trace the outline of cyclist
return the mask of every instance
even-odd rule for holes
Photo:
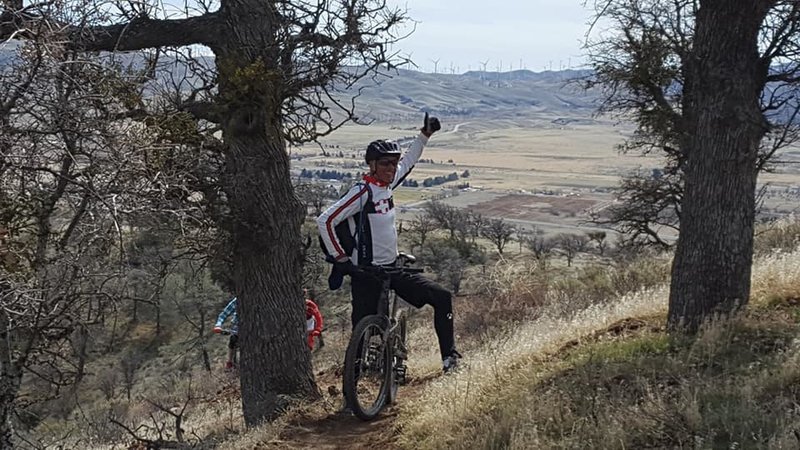
[[[234,362],[235,353],[238,349],[238,328],[239,324],[237,310],[237,299],[235,296],[221,312],[218,317],[212,332],[219,334],[223,332],[222,327],[228,317],[231,316],[230,336],[228,346],[227,360],[224,367],[228,370],[231,370],[234,366]]]
[[[356,184],[340,199],[319,216],[317,221],[322,241],[334,262],[329,284],[332,289],[338,288],[344,275],[351,275],[352,314],[351,319],[353,328],[365,316],[377,313],[377,304],[382,288],[381,281],[364,274],[358,269],[359,265],[392,265],[398,256],[394,201],[392,195],[393,190],[399,186],[420,158],[424,146],[432,134],[441,128],[439,120],[426,114],[421,132],[403,155],[396,141],[377,140],[370,143],[366,150],[365,159],[369,167],[369,173],[363,177],[363,183]],[[407,303],[419,308],[429,303],[434,309],[434,326],[438,339],[444,373],[455,369],[461,356],[455,348],[453,325],[452,294],[443,287],[419,274],[404,274],[392,275],[391,286]],[[357,244],[350,255],[346,253],[334,228],[344,220],[348,221],[350,234],[356,236]]]
[[[305,302],[306,312],[307,336],[309,348],[313,351],[314,345],[314,338],[318,337],[320,348],[324,346],[321,334],[323,327],[323,318],[318,307],[310,297],[307,289],[305,289],[306,297]]]

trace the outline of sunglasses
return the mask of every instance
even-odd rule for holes
[[[378,161],[377,159],[377,164],[382,167],[387,167],[391,166],[396,168],[400,160],[396,159],[379,159]]]

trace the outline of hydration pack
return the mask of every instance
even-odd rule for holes
[[[361,186],[367,190],[367,200],[362,210],[353,216],[356,224],[356,229],[355,234],[351,233],[348,220],[343,220],[334,227],[334,233],[338,239],[345,254],[351,256],[357,245],[360,241],[359,257],[359,261],[362,261],[361,257],[366,256],[369,249],[366,248],[366,240],[358,238],[364,235],[364,231],[368,225],[364,222],[367,222],[367,214],[375,212],[375,206],[372,200],[372,191],[366,183],[359,182],[354,186]],[[326,257],[326,261],[333,262],[335,258],[329,252],[321,236],[319,236],[319,243],[322,250]],[[341,198],[348,194],[345,193]]]

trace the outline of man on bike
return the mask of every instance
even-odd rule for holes
[[[238,319],[238,315],[236,309],[237,303],[237,299],[235,296],[227,305],[218,316],[213,332],[219,334],[223,332],[222,327],[228,317],[231,316],[230,339],[229,337],[227,360],[225,366],[227,370],[233,369],[235,352],[238,350],[238,328],[239,324]]]
[[[327,209],[317,220],[322,241],[334,262],[332,274],[331,288],[338,288],[342,275],[351,275],[352,313],[351,318],[353,328],[365,316],[377,313],[377,305],[382,289],[381,281],[363,273],[357,266],[372,265],[392,265],[398,256],[394,203],[392,193],[403,181],[420,158],[424,146],[432,134],[441,128],[439,121],[426,113],[423,128],[404,155],[394,141],[378,140],[371,142],[366,149],[365,159],[369,167],[369,173],[340,199]],[[392,275],[391,288],[406,301],[419,309],[427,303],[434,308],[434,327],[437,335],[445,374],[455,369],[461,356],[456,350],[454,339],[452,300],[451,293],[438,284],[418,274],[403,274]],[[347,254],[335,230],[336,226],[346,220],[349,224],[350,233],[355,237],[356,245],[351,254]]]

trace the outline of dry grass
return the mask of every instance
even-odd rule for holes
[[[757,305],[762,304],[775,304],[787,302],[800,302],[800,259],[797,254],[800,250],[800,245],[793,253],[777,250],[767,256],[760,258],[753,268],[751,295],[751,304]]]
[[[695,342],[678,342],[661,333],[645,332],[619,341],[592,343],[566,355],[561,369],[550,372],[542,382],[530,385],[505,399],[510,410],[490,428],[484,419],[476,423],[483,433],[475,434],[472,448],[756,448],[796,448],[798,443],[786,427],[800,417],[794,406],[800,392],[799,346],[792,342],[797,331],[796,324],[747,319],[727,328],[718,327],[708,330]],[[524,417],[525,421],[511,420],[511,414]]]
[[[481,349],[470,353],[467,366],[456,375],[439,379],[431,383],[419,400],[412,405],[405,405],[401,426],[403,431],[400,441],[410,447],[438,448],[450,446],[456,441],[459,428],[472,418],[483,416],[496,406],[496,400],[502,398],[504,390],[515,385],[526,385],[536,381],[526,376],[522,379],[516,378],[521,367],[537,363],[577,337],[590,335],[628,317],[639,317],[662,313],[666,307],[666,289],[654,289],[627,296],[617,303],[592,306],[570,318],[545,316],[511,330],[506,334],[504,339],[493,341]]]
[[[754,265],[751,314],[733,330],[713,328],[695,342],[674,342],[657,329],[666,310],[669,257],[646,258],[621,267],[587,265],[565,273],[561,268],[543,268],[534,261],[502,260],[481,279],[478,296],[457,298],[458,342],[467,357],[466,367],[455,376],[439,377],[441,366],[429,309],[412,312],[410,334],[413,400],[402,402],[396,423],[399,446],[418,448],[631,448],[646,446],[716,447],[720,442],[737,442],[744,447],[796,448],[797,440],[792,430],[800,426],[792,401],[800,402],[800,349],[792,342],[800,316],[800,250],[789,251],[795,230],[788,225],[759,235],[780,249],[762,253]],[[326,401],[296,407],[276,422],[248,430],[243,425],[239,398],[222,392],[225,379],[195,376],[194,392],[203,399],[189,408],[184,425],[188,436],[206,446],[237,449],[291,448],[291,435],[304,424],[325,418],[339,405],[339,392],[328,393],[328,388],[340,386],[339,372],[348,333],[328,332],[324,350],[314,355],[315,370]],[[149,422],[153,407],[135,401],[119,411],[132,425]],[[130,442],[129,438],[112,427],[103,427],[95,442]],[[173,389],[179,394],[186,387],[181,385]]]
[[[789,217],[789,218],[758,227],[755,234],[755,240],[754,247],[756,255],[762,255],[771,253],[777,250],[786,251],[790,251],[800,245],[800,218],[796,217]]]
[[[751,316],[751,323],[740,324],[736,332],[712,330],[695,343],[672,343],[662,332],[642,331],[634,340],[588,345],[608,330],[635,317],[662,322],[668,300],[666,283],[645,290],[629,293],[612,302],[595,304],[568,317],[550,313],[529,322],[515,325],[499,338],[470,353],[467,367],[458,374],[436,380],[427,387],[419,400],[405,406],[400,419],[400,444],[410,448],[636,448],[642,445],[669,446],[715,446],[714,438],[738,443],[771,442],[779,447],[793,438],[785,424],[799,419],[790,413],[786,418],[777,413],[794,397],[781,397],[763,418],[745,410],[765,406],[764,396],[768,386],[782,386],[800,376],[791,335],[797,331],[790,312],[777,315],[788,322],[775,326],[775,308],[765,317]],[[784,299],[782,305],[800,297],[800,249],[790,253],[776,252],[757,260],[753,272],[753,311]],[[671,382],[655,375],[668,368],[679,379],[677,388],[662,389]],[[692,372],[701,363],[713,368],[717,364],[729,364],[711,377],[708,372]],[[743,373],[734,369],[752,364],[759,370]],[[765,352],[777,357],[767,360],[760,355]],[[568,356],[563,349],[578,346]],[[617,366],[607,366],[606,361],[619,361]],[[636,388],[630,393],[623,392],[632,386]],[[597,394],[611,385],[607,393]],[[776,344],[764,350],[770,341]]]

